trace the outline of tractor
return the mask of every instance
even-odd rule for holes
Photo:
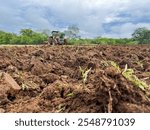
[[[67,44],[67,39],[65,39],[65,34],[58,31],[52,31],[51,36],[48,37],[48,41],[46,41],[43,43],[50,45],[63,45]]]

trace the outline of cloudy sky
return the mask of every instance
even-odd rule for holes
[[[134,30],[139,27],[146,27],[150,30],[150,0],[0,0],[0,30],[8,31],[13,32],[17,32],[23,28],[31,28],[35,30],[44,30],[42,29],[58,30],[62,31],[66,29],[69,25],[77,25],[80,29],[80,35],[87,37],[94,37],[98,36],[109,37],[130,37]]]

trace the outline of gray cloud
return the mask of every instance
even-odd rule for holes
[[[0,10],[0,28],[5,30],[14,31],[18,30],[22,28],[45,29],[45,28],[53,30],[56,29],[60,30],[64,30],[68,26],[74,24],[78,25],[81,31],[82,36],[99,36],[120,37],[130,37],[132,32],[138,27],[146,26],[146,27],[150,28],[149,24],[150,22],[150,8],[149,10],[150,1],[148,0],[90,0],[34,0],[15,0],[11,1],[7,0],[4,1],[0,0],[2,4]]]

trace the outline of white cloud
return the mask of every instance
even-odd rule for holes
[[[0,28],[7,30],[11,30],[13,31],[22,28],[26,28],[31,27],[35,29],[45,29],[45,28],[53,30],[54,29],[64,30],[67,26],[75,24],[79,26],[80,29],[83,36],[96,36],[103,35],[101,36],[124,37],[129,37],[135,28],[143,26],[149,27],[150,20],[149,15],[150,17],[150,11],[149,7],[150,3],[150,0],[92,0],[15,0],[11,1],[7,0],[4,1],[0,3],[3,3],[0,8],[0,23]]]
[[[117,26],[113,26],[109,29],[112,31],[108,33],[103,35],[105,37],[114,37],[115,38],[120,37],[124,38],[127,37],[131,37],[133,32],[134,32],[134,30],[141,27],[145,27],[149,29],[150,29],[150,24],[146,23],[140,23],[136,24],[130,23],[125,23],[119,26],[115,25]]]

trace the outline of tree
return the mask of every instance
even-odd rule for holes
[[[21,29],[20,34],[24,36],[28,36],[31,37],[32,36],[34,32],[30,29]]]
[[[14,34],[2,31],[0,31],[0,44],[9,44],[10,42],[11,37],[12,38]]]
[[[150,30],[146,29],[148,28],[142,27],[144,28],[140,28],[136,29],[132,35],[132,38],[140,44],[150,44]]]
[[[40,44],[47,40],[47,38],[48,36],[42,33],[35,32],[32,37],[32,44]]]
[[[75,25],[71,25],[73,26],[69,26],[67,30],[64,31],[65,35],[69,38],[80,38],[79,33],[79,28]]]
[[[0,44],[38,44],[42,43],[47,40],[47,37],[49,37],[45,34],[37,32],[35,32],[30,29],[23,29],[20,31],[20,35],[18,35],[16,34],[3,31],[0,30]]]

